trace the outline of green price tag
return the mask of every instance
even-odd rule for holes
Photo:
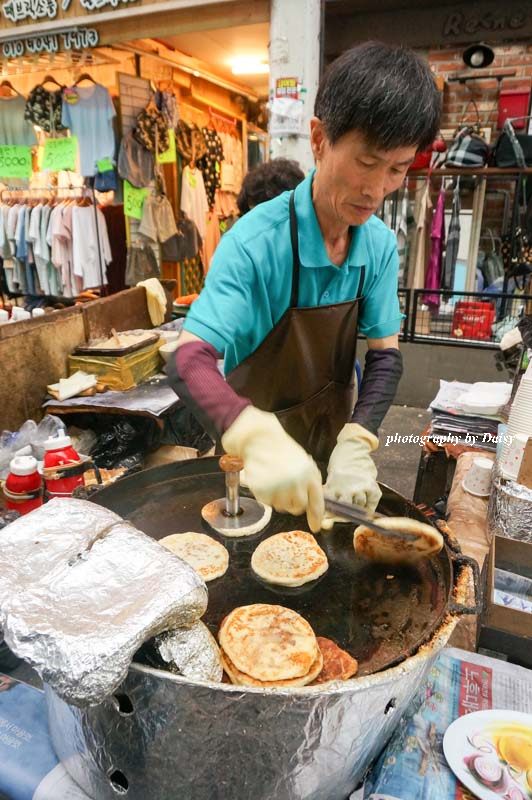
[[[148,193],[148,189],[144,188],[137,188],[133,186],[126,180],[124,183],[124,211],[125,215],[139,220],[142,218],[142,213],[144,201]]]
[[[108,158],[105,158],[97,161],[97,169],[99,173],[104,173],[108,172],[113,171],[114,165],[112,159]]]
[[[26,146],[0,146],[0,177],[5,178],[22,178],[26,179],[31,177],[32,169],[32,165],[31,148]]]
[[[176,152],[176,148],[175,133],[173,129],[168,129],[169,141],[169,148],[165,151],[157,155],[157,159],[158,163],[175,163],[177,159]]]
[[[76,163],[78,148],[78,142],[77,137],[73,136],[72,137],[56,139],[47,139],[45,143],[42,170],[47,171],[56,172],[60,170],[68,170],[72,171],[76,169]]]

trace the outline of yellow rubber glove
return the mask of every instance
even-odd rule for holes
[[[342,429],[337,438],[337,443],[331,454],[328,467],[328,475],[324,490],[325,497],[365,508],[368,513],[374,513],[382,494],[377,482],[377,469],[370,454],[378,448],[377,437],[357,423],[347,423]],[[322,530],[330,530],[336,521],[342,521],[337,517],[326,513],[322,525]]]
[[[146,291],[148,312],[152,323],[155,328],[164,322],[167,308],[167,302],[165,290],[157,278],[151,278],[137,283],[137,286],[144,287]]]
[[[287,512],[297,516],[306,512],[309,526],[314,533],[320,531],[324,508],[323,491],[319,469],[310,455],[293,439],[287,434],[274,414],[261,411],[249,405],[240,414],[224,434],[221,439],[224,450],[230,455],[237,456],[243,460],[247,484],[258,501],[272,506],[277,512]]]

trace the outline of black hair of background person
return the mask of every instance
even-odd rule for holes
[[[381,42],[369,41],[346,51],[329,66],[320,83],[313,113],[323,122],[328,139],[333,144],[350,131],[357,130],[365,136],[369,144],[378,149],[387,150],[414,145],[424,151],[438,135],[441,110],[441,97],[427,61],[408,48],[388,45]]]
[[[296,161],[284,158],[275,158],[250,170],[244,178],[240,192],[237,198],[237,204],[241,217],[255,206],[274,198],[285,191],[294,189],[304,179],[305,175]]]

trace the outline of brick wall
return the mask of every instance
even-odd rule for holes
[[[497,137],[496,125],[498,112],[497,105],[499,86],[497,80],[493,78],[464,84],[446,82],[444,90],[442,128],[455,128],[462,119],[462,112],[465,104],[472,94],[476,101],[483,126],[492,126],[492,141]],[[515,77],[504,78],[501,85],[504,90],[516,90],[530,87],[532,80],[532,44],[525,42],[497,46],[493,46],[495,57],[491,66],[483,70],[474,70],[476,74],[488,75],[499,72],[516,71]],[[432,50],[427,53],[429,62],[435,74],[446,79],[454,73],[468,71],[462,60],[463,47]],[[466,120],[475,121],[476,115],[471,105]]]
[[[493,46],[495,57],[490,67],[482,70],[474,70],[476,74],[489,75],[499,72],[516,72],[515,77],[507,77],[499,84],[496,79],[476,81],[465,84],[444,82],[442,129],[456,129],[463,118],[463,110],[469,98],[473,95],[479,111],[482,127],[491,127],[491,143],[495,142],[499,134],[497,127],[499,87],[505,90],[529,89],[532,82],[532,44],[525,42]],[[491,179],[488,183],[483,216],[481,247],[491,248],[487,235],[487,229],[491,229],[497,237],[502,233],[505,199],[505,192],[511,214],[514,184],[512,181]],[[452,74],[469,71],[462,59],[463,47],[430,50],[425,54],[436,76],[440,76],[446,79]],[[476,122],[476,113],[474,107],[470,105],[464,119],[469,122]],[[467,192],[463,199],[465,207],[469,206]]]

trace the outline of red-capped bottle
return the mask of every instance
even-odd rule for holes
[[[22,516],[43,505],[42,478],[38,471],[36,459],[32,456],[15,456],[10,463],[10,470],[4,486],[4,493],[7,509],[17,510]]]
[[[84,485],[82,460],[73,447],[69,436],[61,435],[56,437],[52,437],[45,441],[44,446],[45,452],[44,457],[43,468],[47,493],[50,499],[56,497],[70,497],[77,486]]]

